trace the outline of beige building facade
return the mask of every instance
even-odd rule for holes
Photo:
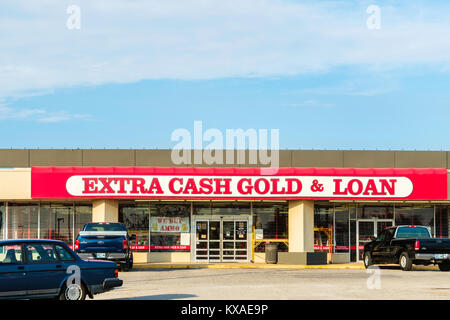
[[[0,187],[1,239],[44,238],[60,239],[72,246],[79,231],[86,222],[122,222],[138,239],[133,245],[135,262],[264,262],[264,246],[268,242],[277,243],[282,259],[291,260],[295,253],[307,253],[316,254],[336,263],[359,260],[363,244],[385,227],[398,224],[420,224],[428,226],[435,237],[448,237],[450,225],[449,151],[362,151],[280,150],[280,165],[282,174],[271,178],[262,177],[253,172],[262,166],[257,164],[219,165],[213,174],[203,170],[210,166],[202,165],[177,166],[172,164],[169,150],[0,150]],[[324,191],[314,190],[314,180],[320,181]],[[230,195],[223,194],[227,180],[229,176]],[[196,180],[201,178],[212,182],[206,185]],[[137,179],[129,182],[124,172]],[[147,180],[154,176],[159,177],[159,181]],[[120,194],[121,182],[126,195]],[[189,185],[191,177],[197,186]],[[61,171],[69,178],[63,180]],[[54,182],[62,180],[60,187]],[[298,183],[290,184],[294,178]],[[158,194],[158,183],[162,193]],[[234,171],[220,171],[228,168]],[[320,195],[311,192],[325,192]]]

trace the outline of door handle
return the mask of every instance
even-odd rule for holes
[[[24,270],[25,269],[24,266],[18,266],[18,270]]]
[[[62,268],[62,265],[56,265],[56,268]]]

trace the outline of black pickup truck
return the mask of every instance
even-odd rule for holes
[[[399,264],[403,271],[407,271],[411,270],[413,264],[418,265],[423,265],[438,264],[440,271],[450,271],[450,239],[446,238],[432,238],[431,234],[428,228],[424,226],[418,226],[411,225],[407,226],[395,226],[384,229],[377,238],[373,238],[371,242],[367,243],[364,247],[364,264],[366,268],[374,264]]]

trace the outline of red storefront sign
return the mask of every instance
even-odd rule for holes
[[[39,199],[105,198],[176,199],[337,199],[394,200],[447,200],[447,169],[360,169],[338,168],[280,168],[275,175],[263,175],[259,168],[214,168],[140,167],[31,167],[31,197]]]

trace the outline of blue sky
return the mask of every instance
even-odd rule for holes
[[[221,2],[213,0],[131,0],[96,0],[43,0],[39,1],[5,0],[0,5],[0,148],[172,148],[176,143],[170,139],[172,131],[182,127],[192,131],[194,120],[202,120],[204,129],[216,128],[225,133],[225,129],[280,129],[280,148],[325,149],[399,149],[450,150],[449,117],[450,113],[450,4],[446,1],[322,1],[246,0]],[[381,9],[381,30],[367,29],[367,8],[374,4]],[[66,27],[67,7],[77,5],[80,9],[80,29],[70,30]]]

